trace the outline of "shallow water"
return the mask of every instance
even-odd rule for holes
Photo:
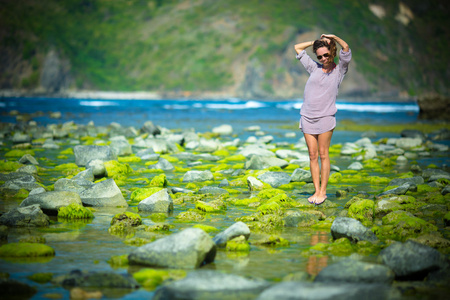
[[[279,142],[297,143],[302,135],[297,130],[296,137],[288,138],[284,134],[293,130],[280,128],[287,123],[295,125],[298,120],[298,107],[296,101],[263,103],[256,101],[241,101],[235,99],[227,102],[209,101],[204,102],[166,101],[110,101],[73,99],[56,101],[49,99],[0,99],[3,122],[15,122],[15,118],[8,114],[13,110],[28,114],[41,125],[73,121],[77,124],[85,124],[92,120],[98,126],[107,126],[113,121],[125,126],[135,126],[138,130],[147,119],[168,129],[195,128],[196,132],[204,132],[222,124],[232,124],[236,138],[243,140],[254,134],[243,130],[248,126],[259,125],[264,132],[274,136],[274,143]],[[120,273],[133,272],[136,268],[121,268],[113,269],[107,261],[113,256],[128,254],[136,247],[123,243],[124,238],[109,234],[108,230],[112,217],[125,209],[97,209],[94,220],[86,223],[62,222],[53,217],[54,224],[48,229],[10,229],[7,242],[15,242],[27,235],[39,235],[45,238],[48,245],[55,249],[56,257],[42,261],[23,261],[0,259],[0,271],[8,273],[13,278],[37,287],[39,292],[31,299],[44,299],[48,293],[57,293],[68,299],[69,291],[49,283],[41,285],[31,281],[26,277],[35,273],[50,272],[55,276],[68,273],[75,269],[91,271],[113,270]],[[331,238],[329,230],[316,230],[308,228],[285,228],[273,233],[288,240],[291,246],[275,248],[251,245],[251,252],[246,256],[219,250],[214,263],[203,267],[240,275],[263,278],[275,282],[289,274],[301,271],[314,275],[329,264],[343,258],[335,256],[302,256],[301,253],[319,242],[328,243]],[[394,121],[407,125],[417,120],[417,107],[413,104],[402,105],[398,103],[380,104],[361,104],[343,103],[338,117],[342,120],[362,121],[374,124],[385,124]],[[59,150],[36,151],[36,158],[47,157],[50,161],[40,160],[41,167],[48,169],[41,177],[45,186],[51,185],[62,175],[60,171],[53,170],[53,163],[59,164],[74,162],[70,154],[68,159],[57,159],[60,152],[74,146],[66,143]],[[234,223],[236,218],[253,213],[251,209],[229,205],[225,214],[210,214],[201,224],[213,226],[222,231]],[[165,220],[173,226],[171,233],[193,226],[196,222],[181,222],[174,218],[181,212],[194,207],[191,202],[184,205],[175,205],[173,214]],[[133,291],[107,291],[104,298],[140,299],[151,297],[152,292],[144,289]],[[448,165],[449,159],[447,154],[440,153],[431,157],[422,157],[416,161],[423,168],[433,163],[440,167]],[[337,128],[331,144],[353,142],[361,137],[361,132],[341,131]],[[338,204],[340,211],[353,194],[343,198],[336,198],[336,190],[343,187],[329,184],[328,201]],[[354,186],[357,190],[375,194],[386,186],[360,183]],[[307,198],[312,191],[298,188],[286,191],[289,196],[297,200]],[[409,169],[408,165],[403,167],[397,166],[388,174],[369,173],[374,176],[393,178]],[[349,158],[333,157],[331,162],[343,171],[353,161]],[[185,173],[167,172],[167,179],[172,185],[181,186],[180,180]],[[5,212],[18,205],[20,201],[2,199],[0,203],[0,211]],[[244,188],[236,188],[241,193],[232,198],[248,198],[251,194]],[[55,120],[49,117],[48,111],[60,111],[63,118]],[[256,241],[269,234],[252,233],[249,242]],[[377,139],[387,137],[400,137],[393,133],[378,133]],[[133,170],[145,168],[144,163],[129,163]],[[126,189],[146,186],[141,183],[132,183],[122,187]],[[1,159],[11,145],[6,142],[0,152]],[[143,176],[150,179],[159,173],[144,173]],[[144,218],[144,224],[153,224],[149,218]],[[364,260],[372,260],[376,258],[368,256]],[[226,176],[228,180],[238,178]],[[125,210],[134,211],[132,206]],[[324,212],[328,209],[318,208]]]

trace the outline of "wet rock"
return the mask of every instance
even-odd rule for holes
[[[15,144],[27,143],[31,142],[31,137],[27,134],[19,132],[15,132],[13,136],[12,137],[12,142]]]
[[[174,194],[179,193],[183,193],[187,194],[189,193],[193,193],[193,191],[188,189],[177,187],[173,187],[172,186],[171,191]]]
[[[1,225],[0,226],[0,241],[7,241],[8,235],[8,227],[4,225]],[[0,224],[1,224],[1,215],[0,217]]]
[[[450,249],[450,240],[444,238],[437,234],[425,234],[416,238],[412,238],[409,240],[437,249]]]
[[[93,176],[99,178],[108,176],[107,175],[107,171],[103,160],[99,159],[92,159],[86,163],[86,169],[91,170]]]
[[[204,138],[200,138],[198,146],[195,149],[196,151],[201,152],[208,153],[216,151],[221,145],[219,141],[215,140],[208,140]]]
[[[27,164],[38,165],[39,165],[39,163],[33,156],[29,154],[26,154],[20,158],[19,163],[27,165]]]
[[[249,160],[245,162],[245,169],[258,170],[262,170],[271,167],[277,166],[281,168],[285,168],[290,164],[286,161],[275,157],[262,156],[258,155],[252,155],[250,159]]]
[[[207,187],[203,187],[198,190],[198,194],[209,194],[216,195],[226,194],[230,193],[226,190],[219,187],[211,187],[205,186]]]
[[[422,171],[422,176],[427,183],[433,175],[433,177],[437,177],[441,176],[444,178],[450,175],[449,173],[443,170],[437,169],[427,169]]]
[[[380,233],[385,237],[396,240],[404,241],[409,238],[413,238],[423,234],[438,231],[437,227],[432,224],[405,211],[395,211],[388,214],[382,218],[382,223],[384,226],[380,228]]]
[[[87,206],[102,207],[127,207],[128,205],[121,192],[114,180],[111,178],[106,180],[94,184],[88,188],[82,191],[79,195],[83,204]]]
[[[333,222],[331,228],[331,232],[333,239],[338,239],[344,237],[348,238],[348,239],[353,242],[362,241],[366,241],[375,242],[379,239],[375,235],[370,229],[366,227],[359,221],[351,218],[345,217],[337,217]]]
[[[203,171],[199,171],[193,170],[194,171],[189,171],[184,174],[182,181],[183,183],[190,182],[196,182],[213,181],[214,179],[212,172],[208,170]]]
[[[250,235],[250,230],[248,226],[244,223],[239,221],[235,223],[229,227],[224,231],[216,235],[213,239],[214,243],[219,247],[225,247],[227,242],[232,239],[242,235],[243,236],[248,240],[248,239]]]
[[[197,268],[204,264],[213,263],[216,253],[216,246],[210,237],[203,230],[196,228],[189,228],[182,231],[160,239],[140,247],[134,250],[129,254],[128,258],[130,265],[142,265],[158,267],[179,268],[189,268],[187,269]]]
[[[242,149],[236,154],[239,154],[244,156],[247,158],[249,158],[255,155],[263,157],[275,157],[275,154],[271,151],[267,150],[265,147],[258,145],[248,145]]]
[[[395,296],[399,297],[400,295],[391,290],[390,286],[383,284],[375,284],[335,283],[329,282],[325,283],[317,282],[281,282],[283,283],[276,284],[262,292],[256,300],[294,299],[299,300],[309,300],[313,299],[328,300],[335,300],[339,299],[354,300],[367,299],[369,300],[390,299],[393,294],[396,294],[392,299],[395,299]]]
[[[385,265],[373,264],[350,259],[346,259],[328,266],[321,270],[314,280],[316,282],[329,282],[368,283],[374,283],[391,284],[394,279],[394,272]]]
[[[20,173],[24,173],[32,175],[36,175],[38,174],[38,170],[36,166],[34,165],[29,164],[19,168],[16,172]]]
[[[247,182],[249,191],[258,191],[263,189],[264,185],[261,181],[252,176],[248,176],[247,178]]]
[[[119,274],[114,272],[108,271],[99,272],[91,271],[91,272],[76,270],[72,270],[69,274],[60,276],[53,279],[52,282],[56,284],[59,284],[66,288],[73,287],[84,287],[107,288],[112,288],[135,289],[139,288],[139,285],[132,276],[126,273],[124,274]]]
[[[5,189],[16,190],[24,189],[30,191],[33,189],[40,187],[40,186],[36,181],[35,177],[29,174],[23,173],[17,173],[13,176],[14,175],[10,173],[5,177],[8,177],[13,179],[6,179],[6,182],[1,187]]]
[[[128,155],[132,154],[132,148],[130,144],[127,139],[123,136],[115,136],[110,139],[111,142],[109,146],[113,152],[116,156]]]
[[[282,150],[277,150],[275,153],[276,156],[281,159],[300,159],[308,157],[309,159],[309,156],[296,151],[290,150],[280,149]]]
[[[136,155],[136,156],[141,158],[143,160],[157,161],[159,159],[160,155],[155,153],[152,148],[147,148],[149,149],[144,149],[137,152]]]
[[[43,187],[40,187],[36,188],[30,191],[29,195],[27,196],[29,196],[42,193],[46,192],[46,191]]]
[[[47,215],[43,213],[38,204],[36,204],[23,207],[19,207],[15,208],[4,214],[0,218],[0,224],[5,225],[11,227],[45,227],[49,226],[49,219]]]
[[[255,279],[250,279],[240,276],[232,274],[226,274],[221,272],[210,270],[202,270],[189,273],[184,279],[174,281],[159,288],[155,291],[155,295],[153,299],[200,299],[254,299],[265,289],[271,285],[267,281]]]
[[[212,132],[220,135],[231,135],[233,133],[233,129],[231,125],[227,124],[224,124],[217,127],[214,127],[212,130]]]
[[[265,173],[258,176],[257,179],[269,184],[273,187],[276,188],[282,185],[290,183],[291,179],[290,175],[284,172],[272,172],[268,171],[270,172],[265,172]]]
[[[173,165],[167,160],[164,158],[160,157],[157,163],[148,166],[149,169],[159,169],[165,171],[172,171],[175,169]]]
[[[141,131],[145,133],[148,133],[154,136],[161,134],[161,131],[159,127],[153,124],[154,123],[150,121],[146,121],[143,126],[142,125]]]
[[[421,138],[399,138],[401,139],[397,139],[395,145],[399,148],[405,149],[405,150],[417,147],[423,144],[421,143],[423,142]]]
[[[354,162],[348,166],[349,171],[350,170],[354,170],[358,171],[363,169],[364,168],[362,164],[359,162]]]
[[[166,188],[159,191],[153,194],[149,197],[141,201],[138,205],[138,209],[143,212],[162,213],[168,213],[173,211],[173,201]]]
[[[226,187],[230,186],[229,181],[225,178],[219,183],[218,187],[220,188],[222,187]]]
[[[401,137],[412,138],[417,138],[422,140],[423,141],[427,140],[426,139],[426,137],[424,133],[418,130],[406,129],[400,133]]]
[[[93,169],[88,168],[85,170],[80,172],[71,179],[76,180],[84,180],[92,182],[94,181],[94,178]]]
[[[308,227],[318,222],[320,218],[318,214],[302,211],[287,211],[284,218],[283,217],[284,226],[287,227]]]
[[[446,195],[446,194],[450,193],[450,185],[447,185],[446,187],[442,189],[441,193],[442,195]]]
[[[389,182],[389,186],[400,186],[406,183],[417,185],[425,183],[423,177],[419,176],[414,176],[416,177],[408,178],[398,178],[394,179]]]
[[[56,181],[54,185],[54,191],[67,191],[79,193],[81,192],[87,187],[93,184],[92,182],[88,181],[84,181],[85,185],[80,185],[77,180],[74,180],[65,178],[61,178]]]
[[[413,191],[417,190],[417,186],[413,184],[409,183],[405,183],[400,186],[386,191],[379,194],[377,197],[382,197],[388,195],[402,195],[407,194],[405,193],[409,191]]]
[[[43,211],[47,214],[53,215],[57,215],[59,207],[65,207],[71,204],[83,205],[82,204],[80,197],[76,192],[64,191],[52,191],[31,195],[30,195],[20,203],[20,207],[24,207],[35,204],[38,204]]]
[[[0,291],[2,291],[2,299],[30,299],[37,292],[36,288],[28,285],[16,280],[7,278],[0,278]]]
[[[79,166],[85,166],[90,161],[96,159],[103,161],[103,162],[113,160],[117,160],[117,157],[109,146],[84,145],[78,145],[73,148],[74,149],[75,163]]]
[[[47,139],[42,146],[42,148],[47,149],[58,149],[61,147],[52,139]]]
[[[407,241],[404,243],[395,243],[381,251],[379,255],[379,260],[395,272],[395,278],[398,280],[420,280],[424,278],[432,271],[438,270],[446,264],[438,251],[430,247],[411,241]]]
[[[298,168],[294,170],[291,176],[291,181],[294,182],[304,182],[308,183],[312,182],[311,172],[309,171]]]
[[[345,143],[342,148],[341,151],[341,155],[351,156],[352,155],[360,153],[362,149],[361,147],[353,143]]]
[[[406,204],[411,204],[416,202],[415,198],[411,196],[403,195],[399,195],[401,196],[388,196],[381,199],[376,203],[375,211],[375,215],[378,217],[382,217],[386,215],[391,212],[398,210],[402,210],[403,205]]]

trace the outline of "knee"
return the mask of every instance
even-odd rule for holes
[[[317,152],[311,152],[310,150],[309,155],[310,161],[318,161],[319,155],[319,153]]]
[[[330,158],[329,157],[329,153],[328,149],[323,149],[325,150],[320,150],[319,153],[321,160],[326,159]]]

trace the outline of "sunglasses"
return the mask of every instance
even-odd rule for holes
[[[318,58],[319,60],[323,58],[321,57],[329,58],[328,57],[331,55],[329,53],[325,53],[325,54],[322,55],[324,56],[321,55],[317,56],[317,60]]]

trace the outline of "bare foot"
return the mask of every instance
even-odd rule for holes
[[[315,199],[314,203],[316,206],[320,205],[325,202],[325,201],[327,198],[327,196],[325,195],[318,195]]]
[[[315,194],[313,195],[308,198],[308,202],[312,204],[316,203],[315,202]]]

